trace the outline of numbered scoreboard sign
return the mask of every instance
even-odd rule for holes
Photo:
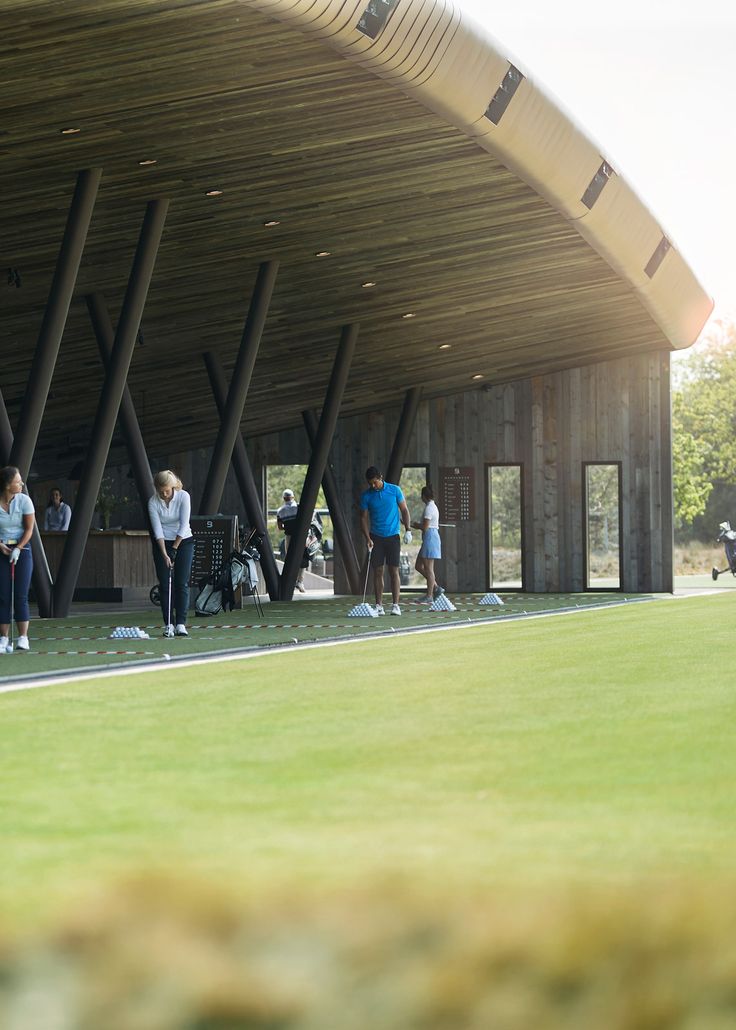
[[[234,549],[238,548],[238,516],[191,516],[190,523],[195,542],[190,586],[196,588],[205,579],[217,574]]]
[[[475,517],[475,471],[473,467],[440,467],[439,472],[439,507],[442,518],[450,522],[472,521]]]

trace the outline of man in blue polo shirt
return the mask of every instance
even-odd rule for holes
[[[388,565],[392,595],[391,615],[400,615],[400,578],[399,571],[400,549],[400,526],[402,521],[405,529],[404,543],[410,543],[412,538],[410,527],[410,514],[400,487],[384,481],[380,472],[375,466],[370,466],[365,474],[370,487],[361,494],[360,502],[361,516],[361,530],[366,540],[374,573],[374,588],[377,614],[385,615],[382,603],[384,568],[384,563]]]

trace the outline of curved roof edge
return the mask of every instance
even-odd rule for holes
[[[451,0],[384,0],[369,9],[369,0],[242,0],[247,5],[318,38],[350,60],[388,81],[475,140],[480,147],[491,153],[575,225],[582,236],[624,280],[629,282],[674,348],[686,348],[696,340],[713,308],[713,301],[646,205],[592,141],[541,87],[510,62],[487,31]]]

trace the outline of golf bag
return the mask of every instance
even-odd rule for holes
[[[209,576],[199,582],[199,591],[195,600],[195,616],[210,616],[220,614],[227,606],[231,611],[234,606],[234,591],[231,585],[230,563],[228,559],[221,567],[216,574]]]
[[[725,569],[719,570],[714,567],[712,570],[712,577],[715,582],[719,575],[729,571],[736,577],[736,532],[731,527],[729,522],[725,521],[720,524],[719,528],[720,532],[717,541],[723,543],[726,559],[729,565]]]
[[[257,563],[260,559],[260,553],[257,546],[261,542],[254,529],[247,538],[241,542],[240,551],[233,551],[229,559],[231,588],[234,592],[240,586],[242,596],[252,596],[259,616],[263,616],[258,587],[259,580]]]
[[[308,531],[305,546],[299,568],[308,569],[310,562],[320,555],[322,551],[323,522],[319,513],[315,510]],[[286,537],[291,537],[296,519],[296,515],[294,517],[283,521],[283,530]],[[285,560],[286,554],[285,540],[282,540],[279,548],[281,560]]]
[[[255,605],[261,616],[263,614],[258,591],[258,571],[256,562],[260,560],[260,554],[255,545],[256,539],[255,528],[242,543],[239,551],[234,550],[215,575],[206,578],[200,582],[198,595],[195,600],[195,615],[200,616],[216,615],[225,610],[233,610],[235,603],[235,593],[239,587],[243,595],[253,596]]]
[[[310,561],[317,557],[321,552],[321,544],[323,533],[323,526],[321,517],[319,513],[315,511],[312,518],[307,535],[305,551],[306,551],[305,557]]]

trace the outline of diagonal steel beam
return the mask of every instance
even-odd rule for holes
[[[158,199],[148,204],[119,320],[110,361],[99,400],[83,475],[75,503],[54,591],[54,614],[60,618],[68,615],[85,547],[122,397],[169,204],[168,199]]]
[[[344,566],[351,593],[357,595],[361,594],[361,579],[359,565],[350,529],[332,467],[327,460],[322,479],[322,484],[333,526],[335,537]],[[316,444],[318,425],[316,413],[312,410],[302,411],[303,420],[313,450]]]
[[[79,173],[33,359],[32,365],[10,456],[9,463],[20,468],[22,476],[28,477],[63,333],[102,173],[102,169],[89,169]]]
[[[388,483],[398,484],[400,479],[404,464],[407,447],[415,424],[418,409],[422,394],[422,386],[410,388],[406,393],[389,460],[386,469],[385,478]]]
[[[40,533],[37,519],[31,540],[31,547],[33,559],[33,585],[41,618],[49,618],[52,614],[52,586],[53,582]],[[13,443],[13,433],[3,396],[0,390],[0,467],[10,464],[9,457]]]
[[[238,431],[235,441],[232,462],[249,522],[263,538],[264,545],[261,549],[261,565],[270,599],[274,601],[279,599],[279,585],[280,577],[268,535],[268,531],[246,447],[241,432]],[[217,408],[221,418],[225,408],[227,391],[224,373],[217,355],[212,352],[206,352],[203,356]]]
[[[122,396],[119,415],[120,424],[126,444],[135,482],[146,524],[149,525],[148,508],[148,500],[153,492],[153,480],[146,450],[132,397],[126,383]],[[97,292],[85,297],[89,314],[105,369],[109,368],[114,341],[114,334],[105,298],[101,293]]]
[[[199,514],[213,514],[218,510],[241,421],[246,397],[259,347],[278,270],[278,262],[274,260],[260,265],[226,402],[212,456],[199,508]]]
[[[298,511],[281,575],[281,600],[291,600],[295,586],[310,524],[327,461],[352,360],[355,351],[359,329],[359,324],[351,324],[343,327],[317,431],[311,458],[300,496]]]

